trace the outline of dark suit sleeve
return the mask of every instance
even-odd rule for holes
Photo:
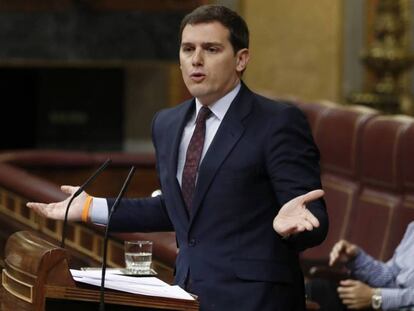
[[[313,140],[312,135],[307,120],[301,111],[294,106],[288,105],[277,115],[275,120],[271,124],[270,136],[268,140],[266,156],[267,169],[272,181],[273,188],[275,192],[279,207],[295,197],[316,189],[321,189],[319,162],[319,152]],[[319,244],[325,239],[328,229],[328,217],[326,211],[324,200],[320,199],[311,203],[306,207],[316,216],[320,223],[320,227],[310,231],[306,231],[291,237],[287,240],[298,250],[302,250]]]
[[[111,231],[116,232],[144,232],[167,231],[175,231],[166,211],[162,194],[161,196],[136,199],[123,199],[112,217],[110,228]],[[114,199],[107,199],[108,206],[112,206]]]

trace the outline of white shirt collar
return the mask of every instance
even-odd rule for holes
[[[212,112],[213,115],[221,122],[230,106],[232,102],[237,95],[241,87],[241,83],[239,82],[233,90],[232,90],[224,96],[215,102],[208,106]],[[196,113],[194,117],[193,118],[193,122],[195,122],[196,118],[197,115],[202,106],[202,105],[197,98],[195,99],[196,103]]]

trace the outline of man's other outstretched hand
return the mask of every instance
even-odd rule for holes
[[[324,195],[324,190],[318,189],[297,197],[284,204],[276,216],[273,221],[273,227],[276,232],[283,237],[287,237],[293,234],[302,232],[306,230],[310,231],[320,226],[317,218],[307,209],[306,204],[320,198]]]

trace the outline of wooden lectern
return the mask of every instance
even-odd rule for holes
[[[13,234],[8,238],[5,250],[5,267],[2,271],[2,281],[0,310],[5,311],[29,311],[57,310],[61,311],[70,310],[98,310],[100,293],[97,287],[78,285],[73,279],[69,270],[68,257],[66,250],[52,244],[31,232],[21,231]],[[185,300],[132,294],[110,290],[105,290],[106,310],[159,310],[199,310],[198,302]]]

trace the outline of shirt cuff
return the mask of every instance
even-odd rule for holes
[[[382,304],[381,308],[385,311],[392,310],[404,310],[403,306],[409,310],[413,310],[411,309],[414,304],[414,292],[412,288],[409,287],[405,288],[381,288]]]
[[[89,213],[90,221],[95,224],[100,225],[105,225],[107,224],[108,214],[108,207],[107,200],[104,198],[100,198],[94,197],[92,201],[92,202]]]

